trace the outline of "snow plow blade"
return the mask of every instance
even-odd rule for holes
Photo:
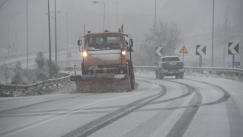
[[[129,75],[125,74],[109,75],[105,74],[107,75],[74,75],[70,77],[71,82],[72,81],[75,81],[76,85],[76,89],[80,91],[86,91],[99,92],[109,90],[115,91],[118,90],[130,90],[131,88]]]

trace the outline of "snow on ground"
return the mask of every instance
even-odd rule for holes
[[[243,75],[230,74],[226,75],[223,73],[220,75],[213,73],[214,74],[210,74],[207,72],[202,73],[190,72],[186,72],[185,74],[186,76],[190,76],[205,77],[220,78],[226,79],[234,81],[243,82]],[[155,73],[154,71],[146,70],[138,70],[136,71],[135,72],[135,73],[140,74],[149,74],[154,75],[155,78]]]

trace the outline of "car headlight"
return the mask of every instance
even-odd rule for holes
[[[122,52],[122,55],[126,55],[126,51],[124,49]]]
[[[87,51],[83,51],[82,53],[83,57],[86,57],[87,55]]]

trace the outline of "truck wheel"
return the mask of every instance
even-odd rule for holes
[[[157,71],[156,72],[156,79],[160,79],[159,78]]]
[[[162,74],[164,73],[160,74],[160,79],[164,79],[164,74]]]
[[[83,62],[81,63],[82,75],[85,75],[85,71],[84,64]]]
[[[180,74],[178,72],[176,75],[175,73],[175,78],[178,79],[180,78]]]
[[[132,63],[130,60],[127,60],[128,64],[128,66],[130,78],[131,89],[134,89],[135,79],[135,77]]]
[[[180,79],[183,79],[184,77],[184,73],[180,73]]]
[[[134,89],[135,79],[134,73],[132,73],[131,76],[131,88]]]

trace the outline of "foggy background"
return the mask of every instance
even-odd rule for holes
[[[195,56],[195,49],[196,45],[207,45],[207,55],[203,57],[204,66],[210,66],[211,57],[212,35],[212,14],[213,0],[157,0],[156,21],[162,20],[168,22],[173,21],[177,22],[183,34],[184,42],[174,54],[180,57],[183,56],[178,53],[181,47],[185,45],[189,53],[185,55],[185,59],[186,65],[197,65],[199,56]],[[57,0],[57,11],[61,11],[57,13],[57,43],[58,49],[66,48],[67,44],[71,47],[77,47],[77,39],[84,34],[84,23],[86,27],[86,31],[99,32],[103,30],[103,4],[95,3],[91,0]],[[124,23],[124,32],[131,34],[134,41],[134,55],[140,54],[136,50],[145,39],[144,35],[148,33],[149,29],[153,26],[154,20],[155,0],[101,0],[103,1],[96,0],[100,2],[105,2],[106,17],[105,20],[105,29],[112,31],[116,31]],[[215,0],[215,11],[214,15],[215,19],[214,60],[215,66],[223,66],[223,61],[224,47],[225,45],[225,55],[227,66],[231,67],[232,55],[228,55],[228,42],[236,42],[240,43],[240,50],[239,55],[236,55],[235,61],[243,61],[242,49],[243,39],[243,0]],[[6,0],[0,0],[0,5],[2,4],[0,11],[0,57],[7,56],[9,46],[9,55],[26,53],[26,0],[9,0],[3,4],[3,2]],[[48,51],[48,31],[47,0],[28,0],[28,9],[29,45],[29,52]],[[54,0],[50,0],[51,20],[51,31],[52,49],[54,52],[55,39],[54,15]],[[141,65],[135,55],[134,60],[134,65]]]

